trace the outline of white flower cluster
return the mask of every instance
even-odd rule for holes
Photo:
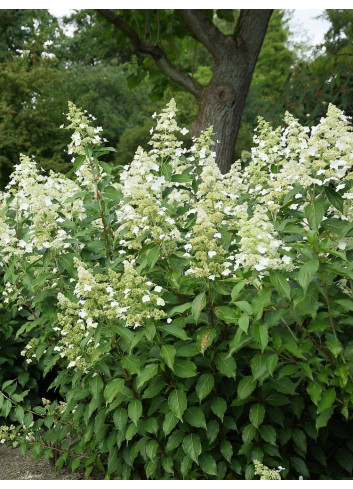
[[[261,120],[255,136],[251,163],[244,169],[238,160],[227,175],[220,174],[211,148],[212,127],[194,140],[190,150],[185,149],[173,132],[181,131],[175,120],[176,108],[173,99],[158,117],[150,142],[152,147],[148,153],[139,147],[132,162],[124,168],[119,181],[109,184],[123,194],[121,200],[102,206],[98,186],[106,175],[97,164],[97,158],[89,156],[102,144],[101,129],[92,127],[93,118],[70,104],[68,127],[74,131],[69,152],[80,157],[75,181],[53,172],[45,176],[29,158],[22,156],[5,191],[0,194],[0,266],[6,268],[13,257],[23,259],[32,264],[50,250],[50,258],[54,260],[69,252],[80,252],[87,243],[73,229],[91,223],[101,240],[110,250],[112,267],[102,276],[93,265],[75,260],[78,280],[71,279],[69,286],[56,289],[59,309],[58,323],[53,330],[58,339],[54,352],[68,360],[69,367],[84,369],[88,366],[86,358],[99,344],[99,326],[118,322],[132,328],[145,325],[148,320],[163,320],[167,317],[164,308],[168,292],[147,277],[147,268],[163,262],[157,273],[173,272],[170,265],[171,259],[178,260],[181,275],[209,280],[238,279],[240,272],[246,269],[260,278],[272,270],[292,271],[301,261],[294,247],[288,246],[277,227],[288,192],[292,195],[288,212],[298,216],[313,200],[316,190],[323,192],[325,186],[335,191],[343,202],[343,212],[330,205],[323,218],[332,217],[353,221],[353,170],[353,134],[347,118],[335,107],[329,105],[327,117],[310,130],[302,126],[288,113],[285,118],[286,127],[273,130],[269,124]],[[9,281],[3,293],[5,305],[16,295],[17,285]],[[348,239],[335,236],[334,243],[338,250],[345,250],[349,245]],[[31,345],[23,351],[28,361],[32,361],[35,345]],[[109,215],[106,221],[98,219],[105,212]],[[301,225],[308,227],[308,221],[302,218]],[[56,275],[51,287],[57,287]]]
[[[0,207],[3,211],[0,217],[0,233],[1,259],[7,263],[11,256],[21,256],[30,254],[50,248],[57,250],[69,247],[66,239],[70,238],[69,232],[60,225],[65,221],[70,221],[76,219],[81,220],[86,216],[82,201],[78,199],[71,199],[80,189],[78,185],[71,180],[53,172],[48,175],[43,175],[38,169],[35,162],[31,161],[28,157],[21,155],[20,164],[16,165],[10,181],[0,199]],[[15,211],[17,218],[18,228],[11,227],[9,216]],[[27,223],[25,229],[19,229],[19,224],[22,220]]]

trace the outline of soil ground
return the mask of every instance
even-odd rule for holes
[[[48,461],[44,459],[36,460],[32,459],[30,451],[23,456],[18,448],[14,449],[5,445],[0,445],[0,480],[81,480],[85,477],[78,472],[72,473],[70,469],[66,469],[64,468],[59,471],[55,470]]]

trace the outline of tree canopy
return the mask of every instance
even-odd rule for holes
[[[125,34],[95,10],[77,10],[62,22],[45,10],[1,9],[0,22],[0,102],[1,106],[0,125],[3,137],[0,143],[1,186],[6,184],[8,174],[16,163],[20,152],[35,155],[45,169],[65,170],[70,160],[69,155],[64,158],[59,150],[67,145],[66,136],[60,128],[69,100],[93,113],[104,128],[104,135],[119,152],[108,157],[118,165],[128,164],[137,146],[147,142],[152,122],[150,116],[174,96],[180,109],[178,115],[181,124],[191,130],[200,110],[200,100],[175,81],[165,76],[149,54],[136,52]],[[332,102],[352,116],[352,10],[329,10],[323,13],[332,26],[325,35],[324,50],[319,50],[309,59],[301,59],[289,42],[291,34],[288,25],[289,11],[275,10],[272,14],[254,71],[244,109],[233,160],[251,148],[254,128],[260,115],[277,124],[287,109],[301,120],[309,113],[312,124],[316,124],[326,111],[328,102]],[[153,50],[158,46],[165,52],[170,63],[184,80],[193,80],[191,84],[204,90],[209,89],[216,65],[214,47],[205,45],[190,28],[186,20],[189,14],[170,10],[127,10],[122,13],[124,21],[133,27],[138,36]],[[202,20],[208,25],[212,25],[217,38],[229,40],[239,24],[240,10],[216,10],[202,10]],[[71,35],[65,34],[63,26],[70,27]]]

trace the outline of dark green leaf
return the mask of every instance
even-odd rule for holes
[[[201,444],[199,436],[195,434],[191,433],[191,434],[186,435],[184,439],[182,444],[185,454],[187,455],[193,460],[197,463],[198,463],[198,458],[201,453],[202,447],[201,449]]]
[[[133,355],[129,355],[122,358],[121,361],[122,366],[132,374],[138,374],[140,370],[140,362],[139,358]]]
[[[290,299],[290,286],[288,282],[283,274],[277,271],[271,271],[270,274],[270,278],[271,282],[281,296],[288,297],[286,298]]]
[[[193,377],[197,374],[196,369],[196,364],[191,361],[178,358],[175,362],[174,367],[174,372],[176,376],[183,378],[188,378]]]
[[[199,407],[193,406],[188,408],[187,408],[184,414],[184,419],[192,426],[198,428],[205,428],[206,430],[206,422],[205,417],[203,412]]]
[[[214,384],[214,377],[210,374],[202,374],[198,379],[198,380],[195,387],[196,393],[200,401],[201,401],[210,393],[213,388]]]
[[[206,303],[206,296],[204,291],[197,296],[195,298],[192,303],[192,316],[195,320],[196,324],[197,323],[201,312],[204,307],[205,307]]]
[[[171,345],[162,345],[161,349],[160,354],[162,358],[168,366],[169,368],[173,370],[174,360],[176,353],[176,349]]]
[[[299,284],[303,287],[304,291],[306,291],[310,283],[314,277],[319,267],[319,261],[316,259],[311,259],[304,263],[302,267],[300,269],[298,275]]]
[[[332,406],[336,398],[336,393],[335,389],[329,389],[324,391],[320,400],[318,404],[317,414],[319,414]]]
[[[176,389],[171,392],[168,398],[168,404],[170,408],[173,413],[178,419],[182,420],[183,413],[184,413],[187,407],[187,398],[185,392],[179,389]]]
[[[143,386],[146,382],[152,378],[157,375],[158,369],[158,365],[156,364],[150,364],[145,366],[143,370],[141,370],[137,377],[137,388],[139,388]]]
[[[254,427],[258,428],[262,423],[265,415],[265,409],[263,405],[259,403],[257,403],[252,405],[250,409],[249,416],[250,421]]]
[[[111,403],[119,392],[121,392],[124,386],[124,380],[122,379],[113,379],[113,380],[109,382],[106,386],[104,390],[104,397],[106,401],[107,404]]]
[[[228,356],[228,353],[218,353],[216,354],[214,359],[217,370],[227,377],[231,378],[235,378],[236,372],[236,364],[234,359],[232,356]]]
[[[251,376],[247,376],[243,378],[242,378],[238,385],[237,391],[239,400],[240,399],[245,399],[249,397],[254,390],[256,386],[256,380]]]
[[[168,411],[165,416],[165,417],[162,428],[166,436],[172,431],[177,424],[178,422],[178,418],[174,415],[172,411]]]
[[[208,454],[203,454],[200,456],[199,463],[202,470],[207,474],[215,476],[217,475],[217,466],[215,460],[211,455],[207,453]]]
[[[227,405],[226,401],[222,398],[218,397],[211,399],[211,408],[212,412],[222,420],[227,409]]]
[[[276,445],[276,431],[274,427],[269,425],[262,425],[260,429],[260,433],[263,440],[273,445]]]
[[[224,458],[229,462],[230,462],[233,454],[233,450],[232,445],[228,440],[222,440],[221,444],[220,445],[220,450]]]
[[[305,206],[304,213],[312,230],[317,231],[321,223],[325,213],[325,208],[323,204],[322,199],[318,200],[316,200],[312,203],[309,203],[306,207]]]
[[[137,427],[137,422],[140,418],[142,414],[142,404],[140,400],[136,399],[132,401],[131,401],[128,406],[128,416]]]

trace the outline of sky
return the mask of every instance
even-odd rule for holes
[[[322,43],[324,39],[324,35],[330,27],[330,23],[324,19],[316,18],[324,13],[324,9],[295,9],[294,11],[293,18],[290,23],[291,31],[292,29],[295,39],[300,40],[301,35],[306,35],[309,39],[311,44],[316,45]]]

